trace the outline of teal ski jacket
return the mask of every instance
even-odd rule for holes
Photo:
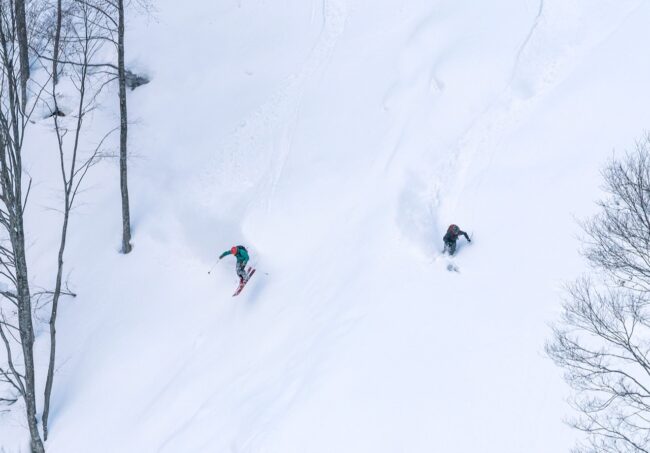
[[[249,260],[249,256],[247,250],[242,246],[237,246],[237,253],[235,254],[234,255],[238,262],[246,262]],[[232,254],[231,250],[230,249],[224,252],[223,252],[219,258],[220,259],[224,258],[224,257]]]

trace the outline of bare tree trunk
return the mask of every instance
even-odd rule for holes
[[[63,263],[63,259],[66,243],[70,209],[70,195],[66,190],[65,197],[64,219],[61,232],[60,245],[58,254],[56,282],[52,302],[52,307],[49,324],[50,336],[50,354],[44,396],[44,404],[42,418],[44,441],[48,439],[48,425],[51,395],[56,361],[56,322],[58,311],[58,303],[60,298],[62,285]]]
[[[28,44],[26,18],[25,0],[15,0],[15,12],[18,42],[20,57],[20,76],[22,101],[23,109],[26,105],[27,101],[27,82],[30,76]]]
[[[25,399],[28,423],[30,432],[32,452],[37,453],[45,453],[38,429],[36,414],[35,379],[35,372],[33,348],[34,338],[32,319],[31,298],[28,280],[27,266],[25,254],[25,238],[22,219],[22,203],[18,202],[16,217],[14,223],[15,232],[11,234],[14,249],[17,281],[20,335],[25,365]]]
[[[34,337],[32,318],[31,296],[29,286],[25,248],[25,237],[23,221],[22,176],[22,138],[24,129],[19,126],[25,124],[24,110],[18,106],[18,82],[14,76],[15,70],[8,47],[7,33],[2,24],[2,17],[0,17],[0,43],[2,50],[2,63],[7,81],[9,125],[6,117],[2,113],[2,136],[0,154],[0,187],[2,191],[2,201],[6,208],[6,224],[11,244],[13,265],[15,270],[16,300],[18,312],[19,332],[24,364],[24,400],[33,453],[44,453],[44,448],[39,433],[36,415],[35,374],[33,349]],[[6,11],[0,5],[0,16]],[[24,21],[24,2],[22,8]],[[21,77],[25,74],[21,70]]]
[[[118,0],[118,69],[119,91],[120,115],[120,180],[122,204],[122,227],[123,231],[122,246],[122,253],[129,253],[132,249],[131,242],[130,213],[127,174],[127,129],[128,125],[127,116],[126,83],[124,55],[124,7],[123,0]]]
[[[53,72],[52,74],[54,87],[58,82],[58,78],[59,74],[58,63],[60,48],[60,42],[62,23],[62,0],[57,0],[57,16],[55,33],[52,66],[53,64]],[[58,114],[58,110],[55,110],[55,113]]]
[[[32,317],[31,296],[30,292],[25,251],[25,237],[23,223],[23,212],[20,170],[11,175],[10,166],[21,169],[20,153],[11,155],[9,159],[12,163],[7,162],[6,146],[12,146],[2,140],[3,147],[0,151],[0,163],[2,181],[1,185],[7,205],[10,241],[11,241],[16,280],[16,297],[18,312],[20,341],[23,353],[24,365],[24,399],[28,424],[31,440],[32,453],[43,453],[44,449],[39,433],[36,415],[35,377],[34,356],[33,352],[34,336]]]
[[[22,67],[17,79],[8,37],[13,31],[4,29],[7,24],[3,19],[8,12],[0,2],[0,44],[2,51],[2,67],[7,97],[0,116],[0,188],[3,194],[0,198],[6,209],[3,214],[3,225],[7,231],[11,245],[10,261],[14,269],[16,290],[15,299],[18,312],[18,328],[24,363],[24,399],[31,442],[32,453],[41,453],[45,451],[41,439],[36,416],[36,381],[34,365],[34,329],[32,321],[32,308],[25,249],[25,232],[23,224],[23,216],[24,206],[22,190],[22,141],[27,119],[25,115],[25,105],[19,106],[18,93],[21,92],[24,102],[26,98],[26,72]],[[24,1],[16,1],[17,25],[20,44],[21,66],[26,62],[27,48]]]
[[[52,63],[52,93],[54,104],[54,119],[58,145],[61,158],[61,166],[64,188],[64,216],[58,253],[56,282],[52,302],[52,308],[49,321],[50,339],[50,354],[44,394],[44,404],[42,417],[44,440],[47,441],[48,435],[48,426],[50,405],[56,358],[56,322],[58,310],[58,306],[61,290],[63,267],[63,256],[66,242],[70,207],[70,191],[71,187],[67,182],[63,156],[63,147],[58,120],[59,109],[56,88],[58,81],[58,70],[57,65],[59,57],[59,48],[62,17],[61,0],[57,1],[57,22]],[[78,119],[79,124],[82,118],[83,94],[82,94]],[[85,86],[82,80],[81,90]]]

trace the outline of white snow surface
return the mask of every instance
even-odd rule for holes
[[[321,453],[344,452],[542,453],[568,451],[577,437],[562,421],[570,412],[560,371],[544,356],[543,346],[559,310],[563,283],[582,273],[576,220],[594,212],[602,166],[611,155],[632,147],[650,123],[649,3],[641,0],[200,0],[191,2],[159,0],[153,17],[132,16],[128,24],[127,59],[130,67],[151,76],[151,83],[129,93],[133,253],[118,254],[121,230],[117,165],[113,160],[93,168],[73,217],[66,263],[70,284],[79,297],[63,299],[59,315],[59,350],[47,452],[208,452]],[[39,139],[27,144],[36,185],[28,221],[32,277],[44,285],[53,283],[59,214],[46,208],[57,203],[58,175],[50,168],[56,155],[39,144],[51,135],[49,121],[38,119]],[[258,271],[239,298],[230,297],[237,283],[232,256],[207,273],[220,253],[234,244],[246,244]],[[28,451],[23,413],[0,413],[0,451]],[[448,272],[440,238],[451,222],[474,234],[472,245],[460,240],[455,272]],[[114,87],[92,125],[97,132],[118,114]],[[48,343],[46,324],[37,329],[37,361],[45,368]]]

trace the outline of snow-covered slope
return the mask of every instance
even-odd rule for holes
[[[130,94],[134,253],[118,255],[120,220],[115,167],[107,164],[93,170],[83,205],[76,213],[67,261],[77,299],[66,300],[60,314],[60,365],[55,384],[49,452],[265,452],[287,453],[322,452],[557,452],[569,449],[575,436],[563,424],[566,391],[558,372],[543,354],[543,345],[559,303],[562,282],[581,272],[574,217],[592,212],[601,166],[613,149],[624,150],[648,127],[650,116],[649,4],[640,0],[284,0],[231,0],[183,2],[161,0],[154,20],[132,19],[127,52],[132,66],[151,75],[152,82]],[[237,283],[232,260],[224,260],[208,275],[219,253],[239,242],[249,247],[258,272],[239,298],[230,297]],[[450,222],[475,233],[472,245],[461,244],[454,273],[446,270],[448,259],[440,256],[441,237]],[[26,447],[21,415],[0,415],[0,445],[11,452]],[[40,275],[52,270],[51,244],[36,233],[33,257]],[[31,222],[37,233],[41,217],[37,209]]]

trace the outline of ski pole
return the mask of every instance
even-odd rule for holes
[[[215,263],[210,269],[208,272],[208,274],[211,274],[211,272],[216,266],[219,262],[221,260],[217,260],[217,262],[215,262]]]

